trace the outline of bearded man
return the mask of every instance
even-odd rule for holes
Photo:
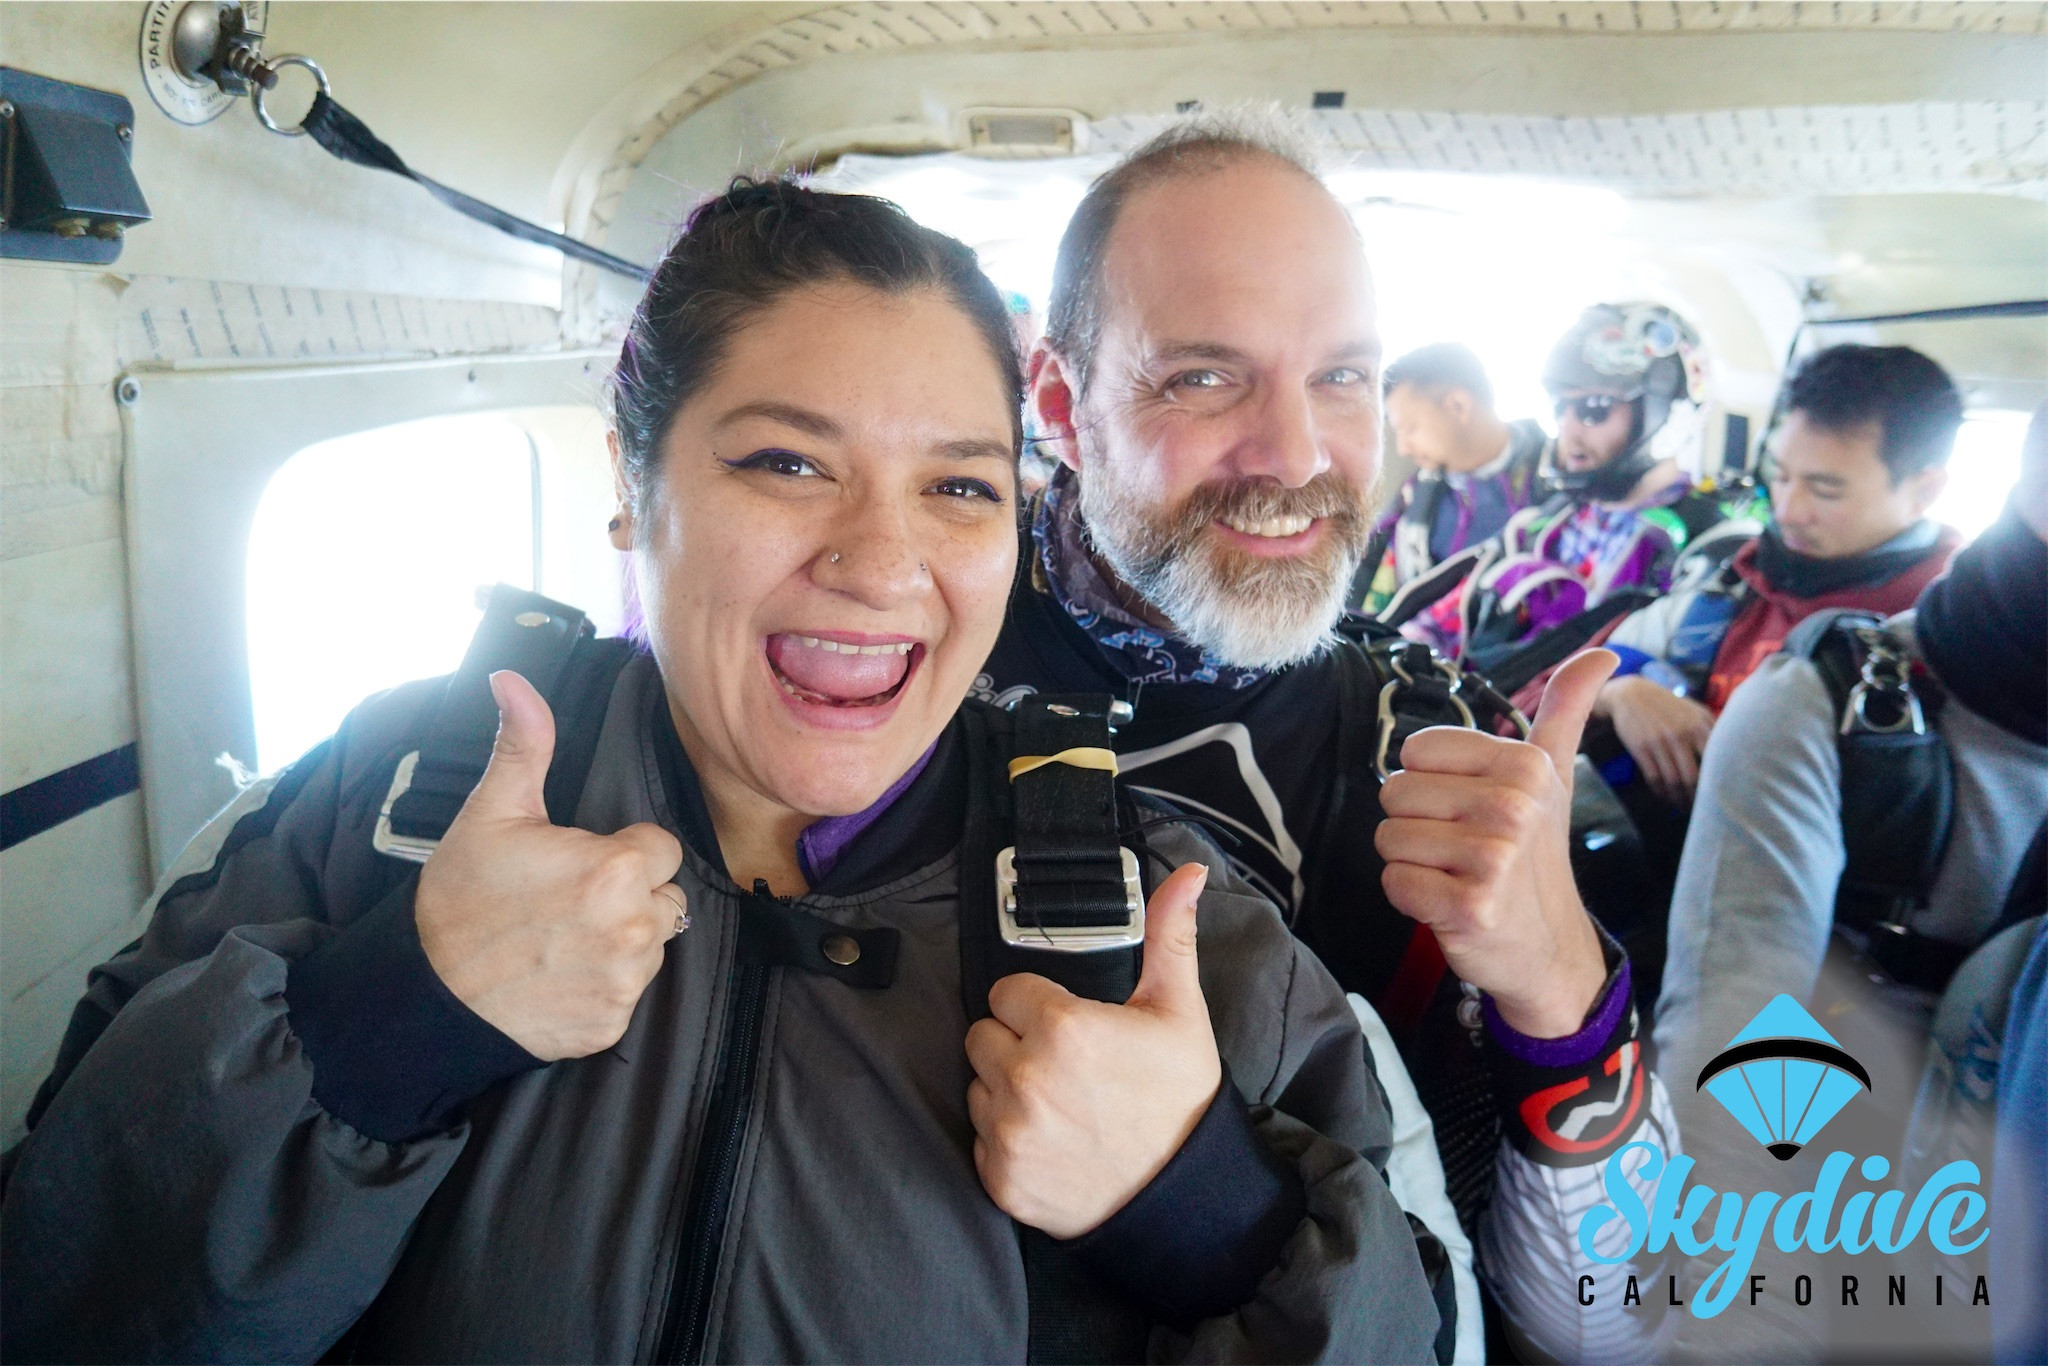
[[[1380,463],[1379,349],[1370,275],[1350,219],[1285,132],[1253,117],[1200,117],[1172,128],[1097,180],[1078,208],[1060,246],[1046,337],[1031,356],[1029,410],[1056,475],[1031,510],[1025,570],[978,691],[996,702],[1027,691],[1120,693],[1136,711],[1116,739],[1123,772],[1224,833],[1233,864],[1271,896],[1347,989],[1369,998],[1392,1029],[1434,1122],[1453,1203],[1480,1250],[1482,1278],[1500,1311],[1488,1317],[1545,1359],[1643,1358],[1656,1307],[1621,1307],[1630,1266],[1596,1264],[1579,1249],[1580,1214],[1603,1201],[1601,1163],[1636,1138],[1677,1150],[1664,1090],[1642,1067],[1627,960],[1588,917],[1570,877],[1565,816],[1578,723],[1613,660],[1593,653],[1560,668],[1528,744],[1466,730],[1422,730],[1399,753],[1408,771],[1376,775],[1378,665],[1336,629],[1368,538]],[[1444,842],[1451,820],[1524,820],[1539,789],[1555,855],[1500,902],[1467,896],[1474,870]],[[1457,775],[1420,798],[1424,776]],[[1535,784],[1506,794],[1510,771]]]

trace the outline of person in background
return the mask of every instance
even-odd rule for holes
[[[2048,1276],[2048,933],[2037,930],[2029,956],[2010,1001],[1997,1082],[1998,1099],[1991,1196],[1993,1207],[2013,1214],[1994,1222],[1991,1235],[1992,1328],[1995,1359],[2002,1366],[2048,1361],[2048,1309],[2039,1290]]]
[[[1543,382],[1555,400],[1558,432],[1546,474],[1553,493],[1543,503],[1512,516],[1501,536],[1456,592],[1461,608],[1455,634],[1412,619],[1404,630],[1489,669],[1534,637],[1638,591],[1656,595],[1668,589],[1679,552],[1725,520],[1719,500],[1693,486],[1704,430],[1705,358],[1700,339],[1687,321],[1662,304],[1595,304],[1560,338],[1546,365]]]
[[[1777,650],[1793,627],[1818,610],[1853,607],[1889,616],[1908,609],[1961,545],[1960,535],[1924,516],[1947,485],[1947,465],[1962,418],[1962,397],[1942,366],[1911,348],[1842,345],[1819,352],[1803,364],[1786,386],[1784,420],[1767,468],[1772,524],[1720,564],[1706,563],[1698,579],[1625,618],[1605,643],[1623,659],[1615,677],[1603,688],[1595,715],[1609,718],[1635,772],[1609,771],[1617,788],[1639,773],[1659,797],[1675,806],[1689,803],[1698,778],[1698,761],[1714,723],[1736,687]]]
[[[1004,290],[1002,295],[1019,356],[1028,355],[1042,331],[1043,318],[1028,296],[1016,290]],[[1019,467],[1020,494],[1027,499],[1044,487],[1052,472],[1053,463],[1034,443],[1027,441],[1020,456]]]
[[[1388,366],[1383,379],[1384,405],[1398,455],[1418,466],[1380,519],[1361,569],[1363,611],[1378,613],[1400,588],[1467,547],[1498,534],[1512,514],[1536,501],[1547,435],[1534,420],[1503,421],[1496,411],[1491,383],[1478,355],[1459,343],[1441,343],[1414,350]],[[1431,605],[1431,611],[1456,612],[1454,600]]]
[[[2005,923],[2013,904],[2048,809],[2048,468],[2048,409],[2028,430],[2021,479],[2001,517],[1953,562],[1888,634],[1906,637],[1912,662],[1945,698],[1927,725],[1943,740],[1954,785],[1952,811],[1924,905],[1889,911],[1897,930],[1869,936],[1865,954],[1843,968],[1828,960],[1848,858],[1843,771],[1837,707],[1814,660],[1791,647],[1764,660],[1731,697],[1706,747],[1670,916],[1670,953],[1653,1030],[1661,1067],[1689,1078],[1776,995],[1814,1001],[1814,1015],[1838,1032],[1859,1018],[1874,1021],[1852,1049],[1872,1071],[1871,1105],[1890,1105],[1912,1095],[1918,1056],[1925,1054],[1927,1004],[1941,984],[1940,964],[1956,962]],[[1767,1308],[1685,1328],[1679,1344],[1710,1360],[1790,1360],[1819,1355],[1822,1319],[1767,1297]],[[1681,1087],[1674,1096],[1690,1155],[1724,1174],[1716,1185],[1734,1189],[1760,1174],[1766,1188],[1782,1170],[1703,1095]],[[1881,1153],[1892,1146],[1877,1109],[1847,1110],[1829,1131],[1831,1145]],[[1896,1359],[1954,1350],[1947,1339],[1880,1344]],[[1850,1359],[1879,1345],[1836,1342],[1832,1353]],[[1891,986],[1873,991],[1868,964],[1881,966]],[[1832,1325],[1837,1334],[1867,1331],[1847,1317]],[[1882,792],[1858,805],[1881,810],[1891,794]]]

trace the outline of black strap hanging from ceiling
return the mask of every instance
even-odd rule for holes
[[[300,128],[331,154],[347,162],[391,172],[416,182],[447,206],[479,222],[527,242],[557,250],[572,258],[643,283],[651,276],[647,269],[566,235],[524,220],[412,170],[390,146],[379,139],[364,123],[321,90],[303,120]]]

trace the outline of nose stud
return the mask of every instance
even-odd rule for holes
[[[828,557],[828,562],[836,564],[841,562],[842,557],[840,552],[832,552]],[[925,562],[919,562],[919,572],[928,573],[928,564]]]

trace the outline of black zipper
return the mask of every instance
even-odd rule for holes
[[[704,1360],[711,1299],[730,1213],[732,1190],[751,1112],[767,987],[772,967],[766,962],[748,960],[744,905],[716,1070],[655,1355],[659,1363],[695,1363]],[[766,882],[756,881],[754,896],[768,897]]]

